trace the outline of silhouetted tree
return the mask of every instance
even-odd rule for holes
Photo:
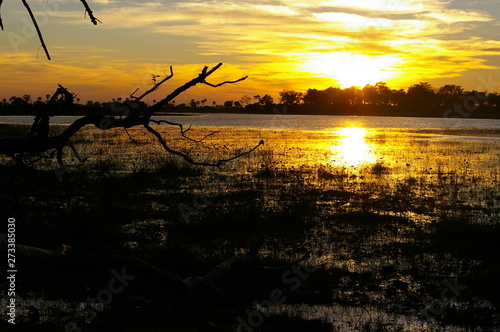
[[[491,93],[489,94],[488,95],[488,100],[487,98],[488,104],[488,105],[492,107],[496,107],[500,106],[500,95],[497,93]]]
[[[243,95],[240,99],[240,102],[242,106],[246,106],[249,105],[252,99],[251,97],[247,95]]]
[[[384,82],[377,82],[374,87],[375,96],[375,100],[374,100],[376,105],[389,105],[391,102],[391,98],[392,92],[390,88],[388,88],[386,83]]]
[[[284,90],[279,93],[280,95],[280,103],[287,105],[293,105],[300,104],[302,100],[303,96],[303,93],[292,90]]]
[[[22,98],[26,104],[30,104],[31,102],[31,96],[32,95],[26,94],[22,96]]]
[[[406,97],[406,93],[404,89],[400,89],[398,90],[392,90],[391,93],[391,101],[392,105],[397,106],[403,105],[405,102]]]
[[[258,100],[258,104],[263,106],[266,105],[272,105],[273,103],[273,99],[270,95],[266,94],[265,95],[261,97],[260,95],[257,95],[253,97]]]
[[[28,105],[25,99],[20,97],[14,96],[13,96],[9,98],[9,101],[10,105],[16,107],[20,109],[23,109]]]
[[[369,84],[368,84],[364,86],[362,90],[364,103],[367,104],[374,104],[376,100],[376,94],[375,87]]]
[[[425,82],[421,82],[421,83],[413,85],[409,87],[406,96],[406,106],[413,106],[428,107],[436,105],[436,95],[435,90],[429,83]]]
[[[343,99],[347,105],[358,105],[363,103],[363,94],[361,90],[357,87],[353,86],[343,90]]]
[[[464,91],[462,87],[458,85],[445,85],[438,89],[437,94],[437,98],[439,105],[443,107],[450,108],[455,104],[459,104],[464,96]]]
[[[324,90],[324,91],[327,101],[326,100],[327,105],[335,105],[337,106],[342,104],[344,95],[342,89],[341,89],[337,87],[330,87]]]
[[[328,105],[328,98],[325,92],[326,91],[322,91],[315,89],[308,89],[306,93],[303,98],[304,103],[317,106],[323,106]]]
[[[486,92],[481,92],[473,90],[472,93],[478,100],[479,101],[479,105],[487,105],[487,103],[488,97]]]

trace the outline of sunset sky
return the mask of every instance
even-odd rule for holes
[[[215,89],[204,86],[195,87],[177,99],[177,103],[206,98],[210,101],[238,100],[243,94],[251,95],[269,93],[278,101],[278,92],[284,89],[304,91],[308,88],[324,89],[330,86],[350,87],[385,81],[392,88],[405,88],[417,82],[430,82],[435,88],[449,83],[462,85],[466,89],[500,91],[500,6],[497,0],[457,0],[453,1],[419,0],[341,0],[283,1],[261,0],[237,1],[127,1],[87,0],[95,15],[103,23],[94,27],[86,16],[81,2],[76,0],[55,0],[29,1],[40,25],[53,60],[46,59],[21,1],[5,0],[1,10],[5,31],[0,32],[1,69],[0,98],[28,94],[34,98],[52,93],[59,82],[78,95],[82,101],[126,97],[138,87],[142,92],[151,85],[151,74],[161,74],[174,65],[175,79],[149,99],[160,99],[178,85],[195,76],[205,65],[226,64],[211,78],[213,82],[250,75],[244,82]]]

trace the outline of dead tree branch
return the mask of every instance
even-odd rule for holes
[[[4,29],[3,24],[1,16],[1,7],[3,0],[0,0],[0,27],[3,32]]]
[[[70,139],[80,130],[87,125],[92,125],[101,130],[108,130],[116,128],[129,128],[137,126],[141,126],[153,134],[166,151],[182,158],[186,161],[194,165],[212,166],[219,167],[223,164],[249,154],[265,142],[262,140],[252,148],[229,158],[220,159],[214,162],[199,162],[192,159],[188,154],[171,148],[167,142],[158,131],[151,127],[151,123],[159,124],[164,123],[179,127],[182,137],[195,142],[201,142],[218,131],[211,132],[198,140],[189,137],[185,134],[192,128],[185,129],[181,124],[163,120],[152,120],[151,118],[158,110],[183,92],[199,83],[204,83],[205,79],[221,67],[222,62],[211,68],[206,65],[198,76],[176,89],[165,98],[147,109],[142,116],[130,115],[123,118],[116,118],[98,114],[88,115],[76,120],[57,136],[52,137],[48,135],[49,118],[56,114],[53,110],[59,103],[64,106],[73,102],[72,96],[61,84],[51,100],[36,118],[30,136],[22,138],[0,138],[0,153],[11,157],[18,163],[22,162],[24,154],[34,155],[51,150],[55,151],[57,161],[62,166],[63,149],[69,146],[78,157],[76,150],[70,143]],[[152,88],[135,99],[139,100],[156,89],[173,76],[173,70],[170,66],[170,74]],[[227,81],[217,85],[211,85],[215,87],[232,82],[240,82],[248,77],[244,77],[234,81]],[[55,156],[53,152],[50,156]]]
[[[227,81],[216,84],[212,84],[208,82],[204,81],[201,83],[208,85],[212,87],[219,87],[226,84],[233,84],[244,80],[249,77],[247,76],[246,76],[237,80],[231,81]]]
[[[200,83],[204,83],[207,77],[208,77],[221,67],[223,63],[220,63],[210,69],[208,66],[205,66],[200,74],[195,78],[174,90],[174,91],[162,100],[158,102],[147,110],[142,118],[149,120],[154,113],[160,109],[165,106],[183,92],[196,85]],[[245,80],[248,76],[239,79],[233,82],[239,82]]]
[[[56,91],[52,96],[42,111],[36,116],[30,132],[28,136],[32,136],[36,135],[44,139],[48,139],[49,133],[50,117],[56,114],[59,110],[57,106],[59,105],[61,109],[69,109],[73,104],[73,97],[71,93],[65,88],[62,85],[58,84],[59,87]]]
[[[159,125],[163,123],[170,125],[177,126],[179,127],[181,135],[185,138],[189,140],[197,143],[201,143],[202,142],[207,138],[220,132],[220,130],[215,131],[211,132],[200,139],[194,139],[186,135],[187,132],[191,130],[191,125],[186,129],[184,129],[183,125],[179,123],[172,122],[165,120],[156,120],[150,119],[149,121]]]
[[[254,147],[242,153],[236,155],[230,158],[223,159],[219,159],[218,161],[210,163],[211,162],[198,162],[194,160],[186,154],[182,152],[175,150],[168,146],[168,145],[164,138],[158,132],[148,125],[144,125],[145,128],[155,136],[156,136],[159,142],[167,152],[181,157],[188,162],[194,165],[219,167],[223,164],[249,154],[256,150],[259,146],[264,144],[264,141],[262,140]]]
[[[38,24],[32,11],[26,0],[22,0],[22,2],[24,5],[27,11],[28,12],[33,23],[40,41],[41,43],[41,45],[44,50],[48,60],[51,60],[51,58],[45,43],[41,32],[39,28]]]
[[[94,16],[92,11],[86,1],[87,0],[81,0],[82,3],[85,9],[86,13],[88,13],[89,17],[91,21],[94,25],[97,25],[98,21],[100,23],[103,23]]]
[[[159,82],[155,84],[152,88],[143,93],[141,96],[137,97],[134,96],[134,93],[138,91],[139,88],[134,91],[130,96],[135,102],[139,102],[140,101],[146,96],[151,93],[155,91],[164,83],[173,77],[174,75],[172,66],[170,66],[170,75],[167,76]]]
[[[48,60],[52,60],[42,34],[36,19],[29,5],[26,0],[21,0],[28,13],[34,26],[36,31],[42,47],[45,53]],[[88,13],[90,20],[96,26],[98,22],[103,23],[95,17],[86,0],[81,0],[82,3],[85,9],[85,12]],[[3,22],[0,14],[0,26],[1,30],[4,30]],[[0,0],[0,8],[1,6],[4,0]]]

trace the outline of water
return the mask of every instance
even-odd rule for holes
[[[84,164],[70,161],[68,168],[92,182],[91,173],[106,185],[109,175],[122,191],[131,190],[134,195],[122,195],[124,200],[116,208],[119,217],[111,218],[109,229],[118,230],[108,247],[121,245],[132,253],[139,248],[165,251],[166,246],[188,248],[191,243],[177,236],[169,237],[164,227],[173,220],[182,220],[178,203],[191,204],[193,197],[211,197],[211,207],[193,215],[195,225],[214,223],[212,241],[206,241],[206,231],[191,233],[193,243],[203,243],[192,251],[206,260],[243,250],[237,243],[248,243],[249,239],[245,228],[253,222],[258,231],[273,227],[284,230],[267,235],[266,246],[262,252],[266,258],[289,260],[297,243],[312,252],[310,264],[321,267],[311,279],[321,278],[320,292],[331,293],[331,303],[325,302],[325,296],[315,297],[317,285],[305,286],[294,302],[265,309],[272,313],[327,321],[340,330],[360,330],[376,324],[388,330],[437,331],[442,320],[438,315],[432,324],[416,316],[416,310],[427,308],[437,302],[442,283],[454,275],[458,284],[494,288],[497,283],[489,262],[494,261],[486,248],[494,248],[495,238],[489,227],[499,221],[500,202],[498,198],[500,178],[498,138],[478,135],[472,142],[469,136],[439,135],[443,132],[475,134],[483,129],[500,129],[499,120],[343,116],[204,114],[193,116],[155,117],[198,127],[228,127],[208,140],[214,148],[182,140],[171,140],[171,144],[186,144],[198,160],[232,157],[234,147],[251,146],[263,137],[266,143],[252,154],[232,163],[226,172],[224,185],[209,192],[214,179],[211,172],[181,182],[160,172],[153,178],[151,172],[167,162],[166,153],[159,144],[137,147],[123,130],[114,131],[114,136],[91,127],[77,144],[78,153],[90,159]],[[452,323],[467,311],[466,317],[484,317],[477,326],[490,324],[489,312],[477,304],[499,302],[494,293],[467,291],[460,295],[461,306],[447,306],[443,329],[459,331]],[[74,314],[75,303],[62,297],[56,304],[41,297],[29,297],[23,303],[42,303],[47,324],[54,324]],[[61,203],[61,210],[50,220],[53,230],[67,223],[66,216],[78,216],[85,201],[75,205],[70,191]],[[53,197],[34,183],[33,201],[26,205],[31,217],[53,205]],[[102,216],[101,205],[92,203],[106,199],[107,190],[96,190],[80,194],[93,198],[88,204],[90,215]],[[156,143],[147,131],[132,127],[130,134],[138,142]],[[0,123],[32,123],[33,116],[0,117]],[[51,123],[67,125],[80,117],[55,117]],[[233,241],[226,241],[227,230],[217,235],[219,227],[232,227]],[[439,231],[431,244],[428,237],[442,221],[446,222]],[[135,175],[118,182],[124,168]],[[303,231],[295,232],[285,222],[303,227]],[[73,236],[74,241],[86,242],[85,236]],[[143,218],[138,217],[143,206],[147,208]],[[72,190],[72,186],[60,186],[60,190]],[[116,227],[115,219],[123,223],[123,227]],[[233,223],[233,216],[238,216],[238,223]],[[162,218],[151,222],[151,216]]]
[[[324,131],[332,128],[347,127],[380,128],[419,129],[429,128],[452,129],[456,128],[467,129],[500,129],[500,119],[436,118],[402,117],[382,117],[352,116],[290,115],[268,114],[218,114],[193,114],[182,116],[156,116],[152,118],[159,120],[167,120],[197,127],[238,127],[264,129],[288,129],[312,131]],[[0,116],[0,123],[8,123],[31,124],[34,116]],[[58,116],[51,119],[52,124],[69,125],[81,116]]]

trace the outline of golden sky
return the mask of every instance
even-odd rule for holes
[[[206,99],[222,103],[227,99],[237,100],[244,94],[252,95],[269,93],[278,101],[281,89],[296,89],[361,86],[385,80],[391,88],[403,88],[424,81],[438,87],[449,83],[462,85],[466,89],[500,91],[500,7],[497,0],[466,1],[420,0],[342,0],[283,1],[261,0],[239,1],[137,1],[87,0],[101,24],[93,26],[85,15],[79,0],[47,0],[29,1],[42,29],[53,60],[46,59],[21,2],[6,0],[1,7],[5,31],[0,32],[1,69],[0,98],[28,94],[35,98],[53,93],[58,82],[78,94],[81,100],[105,100],[127,96],[138,87],[142,91],[151,85],[151,74],[161,74],[174,65],[175,78],[150,99],[160,99],[178,85],[194,76],[206,65],[225,64],[212,78],[213,82],[250,75],[246,81],[216,89],[199,85],[178,98],[177,102]]]

